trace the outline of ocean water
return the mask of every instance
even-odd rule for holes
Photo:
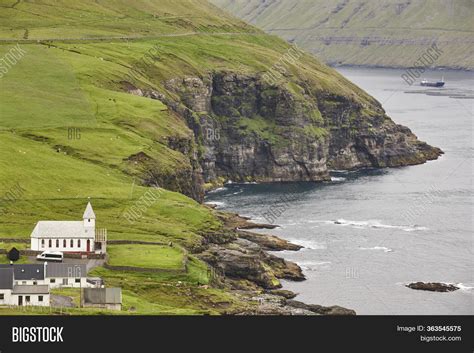
[[[307,280],[302,282],[283,282],[285,288],[299,293],[297,299],[305,302],[326,305],[339,305],[354,309],[360,314],[474,314],[473,181],[474,163],[473,150],[473,74],[464,72],[436,71],[425,73],[426,78],[437,80],[444,76],[446,87],[441,89],[424,88],[417,85],[409,86],[401,79],[402,70],[370,69],[338,69],[342,74],[377,98],[395,122],[408,126],[420,139],[443,149],[445,153],[439,160],[417,166],[389,169],[373,169],[355,172],[333,171],[333,182],[319,183],[260,184],[232,184],[208,194],[207,202],[216,203],[220,209],[231,210],[261,222],[269,222],[263,215],[270,210],[278,210],[279,215],[274,222],[281,228],[261,231],[279,236],[306,247],[299,252],[278,252],[280,256],[297,263],[303,268]],[[449,293],[428,292],[409,289],[404,285],[415,281],[428,281],[458,284],[462,289]]]

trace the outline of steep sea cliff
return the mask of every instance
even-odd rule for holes
[[[317,181],[329,180],[329,169],[349,170],[370,167],[394,167],[418,164],[437,158],[443,151],[421,141],[406,127],[396,124],[390,119],[377,101],[362,103],[355,98],[318,90],[302,81],[285,85],[268,84],[260,75],[245,75],[226,71],[211,73],[205,77],[188,77],[171,79],[165,84],[166,90],[179,99],[171,100],[164,94],[132,88],[129,92],[160,99],[185,120],[194,134],[194,140],[183,143],[178,148],[188,154],[193,161],[194,169],[185,175],[194,182],[179,190],[201,201],[205,184],[209,187],[220,185],[225,181],[254,182]]]

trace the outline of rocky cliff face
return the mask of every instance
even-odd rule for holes
[[[423,163],[439,156],[441,151],[422,142],[407,128],[396,124],[388,117],[378,103],[368,106],[364,106],[351,98],[313,91],[302,82],[278,86],[267,84],[259,75],[245,75],[228,72],[217,72],[203,78],[193,77],[174,79],[167,82],[166,89],[179,97],[180,103],[174,102],[171,106],[185,117],[196,138],[196,142],[201,146],[199,159],[204,183],[218,183],[226,180],[271,182],[284,181],[319,181],[329,179],[329,169],[351,169],[367,167],[393,167]]]

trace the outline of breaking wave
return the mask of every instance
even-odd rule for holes
[[[321,267],[327,267],[332,263],[328,261],[302,261],[297,263],[303,270],[308,271],[312,271],[316,270]]]
[[[350,226],[356,228],[362,228],[385,229],[397,229],[402,230],[407,232],[420,231],[424,231],[429,229],[426,227],[416,225],[408,226],[387,225],[382,223],[378,220],[358,221],[354,221],[342,219],[326,221],[322,222],[329,224],[333,224],[343,226]]]
[[[461,290],[466,291],[472,291],[470,290],[474,289],[474,286],[470,286],[466,284],[460,283],[456,283],[458,284],[454,284]]]
[[[361,250],[382,250],[386,253],[388,252],[392,252],[393,250],[389,248],[385,247],[377,246],[368,248],[362,247],[358,248]]]
[[[214,205],[218,208],[224,207],[226,204],[225,202],[215,201],[208,201],[210,202],[205,202],[206,205]]]
[[[346,180],[346,178],[342,177],[333,177],[335,176],[331,177],[331,182],[342,182]]]
[[[227,190],[227,188],[225,187],[220,187],[218,188],[217,188],[207,192],[209,194],[216,193],[218,192]]]
[[[303,246],[305,249],[316,250],[326,249],[327,248],[325,244],[318,242],[310,240],[294,239],[285,239],[292,243],[298,245]]]

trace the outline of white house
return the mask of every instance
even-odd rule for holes
[[[87,282],[87,269],[85,264],[57,263],[47,263],[45,266],[45,281],[51,288],[55,288],[70,287],[76,288],[93,287],[93,284]]]
[[[27,306],[50,306],[50,294],[48,285],[15,285],[12,290],[11,303],[10,305]]]
[[[38,251],[53,251],[87,253],[93,252],[98,253],[106,253],[106,247],[107,229],[96,229],[96,217],[91,204],[89,202],[84,212],[82,221],[39,221],[36,225],[31,235],[31,249]]]
[[[48,285],[38,284],[33,285],[27,284],[16,284],[14,267],[0,267],[0,305],[37,306],[50,306],[50,294]]]

